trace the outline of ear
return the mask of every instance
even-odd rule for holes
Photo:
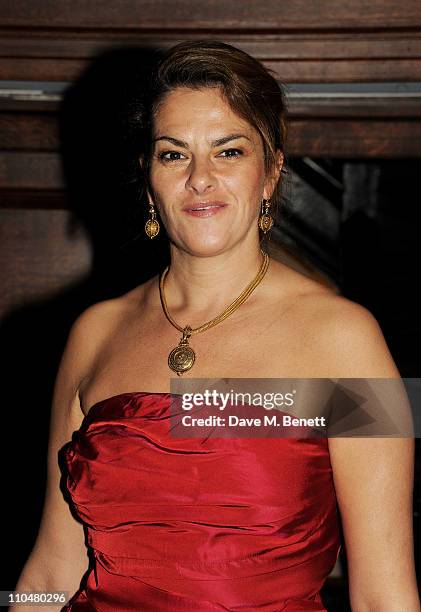
[[[149,189],[146,188],[146,193],[148,201],[149,206],[154,205],[154,202],[149,190]]]
[[[279,149],[276,153],[276,159],[275,166],[272,171],[270,175],[266,178],[263,194],[263,198],[267,200],[271,198],[279,179],[284,162],[284,155]]]

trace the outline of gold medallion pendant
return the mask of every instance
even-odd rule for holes
[[[180,376],[186,371],[190,370],[194,363],[195,359],[195,354],[192,348],[188,344],[188,339],[191,334],[191,328],[187,325],[183,331],[183,336],[178,346],[171,351],[168,358],[168,364],[170,368]]]
[[[261,249],[263,257],[259,271],[256,276],[236,299],[219,315],[213,319],[194,329],[188,325],[182,327],[175,322],[169,313],[165,298],[164,285],[165,278],[171,266],[167,266],[160,276],[159,281],[159,287],[161,303],[166,317],[171,324],[183,334],[178,346],[171,350],[168,359],[168,364],[169,368],[180,376],[185,372],[191,369],[195,361],[196,356],[194,350],[189,346],[188,341],[191,335],[203,332],[220,323],[229,316],[247,299],[264,277],[267,271],[269,264],[269,256]]]

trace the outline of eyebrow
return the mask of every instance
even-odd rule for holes
[[[242,138],[248,139],[251,143],[251,139],[246,135],[240,134],[234,133],[236,134],[230,134],[221,138],[215,140],[211,142],[212,147],[216,147],[225,144],[230,141]],[[162,140],[166,140],[172,143],[177,146],[188,149],[188,144],[185,142],[175,138],[168,136],[164,135],[158,137],[153,140],[153,142],[161,141]]]

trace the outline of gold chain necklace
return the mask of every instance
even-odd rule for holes
[[[263,260],[259,271],[256,277],[234,301],[218,316],[204,324],[194,329],[187,325],[183,328],[174,321],[169,313],[165,299],[164,288],[164,281],[171,266],[167,266],[161,275],[159,283],[160,297],[164,312],[170,323],[182,333],[182,337],[177,347],[171,350],[168,359],[168,364],[170,368],[180,376],[186,371],[191,369],[195,361],[195,351],[188,345],[189,336],[205,331],[221,322],[235,311],[249,296],[261,281],[266,274],[269,264],[269,256],[261,249]]]

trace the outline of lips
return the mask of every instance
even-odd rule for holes
[[[219,208],[227,206],[227,203],[220,201],[212,201],[210,202],[202,202],[194,204],[193,205],[184,207],[183,210],[188,211],[210,210],[215,208]]]
[[[200,218],[204,219],[212,217],[223,214],[224,209],[228,206],[227,203],[220,201],[208,201],[206,202],[197,202],[184,208],[183,212],[193,218]]]

